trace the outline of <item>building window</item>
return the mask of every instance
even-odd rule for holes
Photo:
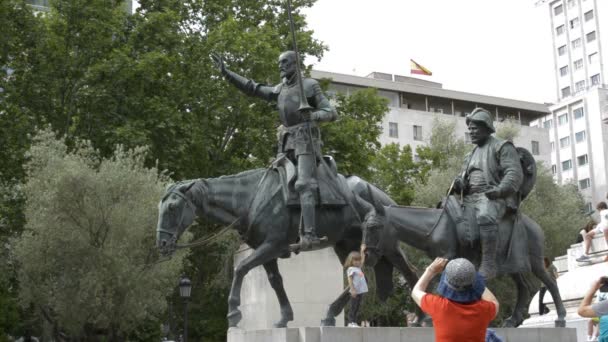
[[[423,140],[422,133],[422,126],[413,125],[413,130],[414,140]]]
[[[570,21],[570,28],[575,28],[579,26],[580,22],[579,18],[577,17],[571,20]]]
[[[566,97],[570,95],[570,87],[568,86],[569,87],[562,88],[561,93],[562,93],[562,97]]]
[[[588,155],[586,154],[582,155],[577,157],[577,162],[578,166],[583,166],[588,164]]]
[[[563,56],[566,52],[566,47],[565,45],[558,47],[558,54],[559,56]]]
[[[576,49],[580,47],[581,47],[582,42],[580,38],[578,38],[576,39],[571,42],[572,48],[572,49]]]
[[[559,126],[561,126],[568,123],[568,118],[567,114],[563,114],[558,117]]]
[[[575,133],[575,137],[576,143],[584,142],[586,138],[586,134],[585,131],[582,131]]]
[[[552,126],[552,119],[549,119],[545,121],[544,120],[543,127],[547,129],[549,128],[552,128],[553,124]]]
[[[389,122],[389,137],[394,138],[398,138],[398,127],[397,123],[393,122]]]
[[[560,68],[560,76],[562,76],[562,77],[567,75],[568,73],[568,66],[565,66]]]
[[[596,75],[591,76],[591,84],[594,85],[599,85],[600,83],[600,74],[596,74]]]
[[[554,15],[558,15],[562,13],[563,13],[563,7],[561,4],[555,7],[554,8]]]
[[[587,202],[586,204],[585,202],[585,212],[590,213],[593,211],[593,207],[591,202]]]
[[[588,21],[594,18],[594,15],[593,10],[591,10],[587,12],[584,15],[585,22],[586,21]]]
[[[554,163],[551,167],[552,174],[555,175],[557,172],[557,168],[555,164]]]
[[[591,32],[586,34],[586,40],[588,43],[596,40],[596,32],[594,31]]]
[[[570,145],[570,141],[569,136],[560,139],[560,148],[563,148],[561,149],[568,147]]]
[[[556,28],[556,35],[559,36],[563,34],[564,32],[564,25],[561,25]]]
[[[562,171],[567,171],[571,169],[572,168],[572,164],[571,160],[567,160],[563,162],[562,163]]]
[[[598,59],[598,53],[597,52],[590,54],[588,57],[589,60],[589,64],[593,64],[597,63]]]
[[[586,178],[579,181],[579,187],[581,190],[586,189],[590,187],[590,179],[588,178]]]
[[[550,147],[552,152],[555,151],[555,144],[554,142],[550,142]]]
[[[574,61],[574,69],[577,70],[581,69],[583,66],[583,60],[581,59],[577,59],[579,60]]]
[[[540,151],[539,142],[537,141],[533,141],[531,142],[532,150],[532,154],[535,155],[540,155]]]
[[[580,107],[573,110],[573,115],[575,119],[579,119],[584,117],[584,111],[583,107]]]
[[[576,82],[575,85],[576,92],[579,92],[584,90],[586,85],[585,79],[580,81]]]

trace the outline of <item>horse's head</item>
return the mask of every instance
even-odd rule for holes
[[[175,251],[177,241],[186,228],[191,225],[196,217],[196,208],[191,199],[192,195],[188,192],[196,183],[192,182],[176,183],[168,187],[166,192],[159,203],[159,215],[157,227],[157,246],[163,255],[169,255]]]

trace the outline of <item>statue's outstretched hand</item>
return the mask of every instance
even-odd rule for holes
[[[211,55],[210,55],[217,69],[223,74],[224,74],[226,70],[222,55],[218,54],[219,53],[212,52]]]

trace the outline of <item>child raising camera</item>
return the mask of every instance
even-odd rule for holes
[[[361,268],[363,264],[363,259],[361,253],[353,250],[348,256],[344,264],[348,281],[349,291],[351,295],[349,312],[348,317],[348,327],[358,327],[357,320],[357,316],[363,294],[368,292],[368,286],[363,272]]]

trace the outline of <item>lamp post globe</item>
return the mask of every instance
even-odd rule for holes
[[[184,331],[183,342],[188,342],[188,301],[190,297],[191,293],[192,285],[190,279],[183,275],[179,282],[180,297],[182,297],[184,301]]]
[[[180,279],[179,285],[180,297],[185,298],[185,299],[190,298],[192,285],[190,279],[184,276]]]

